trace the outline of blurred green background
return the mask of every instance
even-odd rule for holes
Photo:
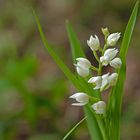
[[[89,49],[87,46],[86,41],[91,34],[97,34],[103,41],[103,37],[101,33],[101,27],[108,27],[111,32],[123,32],[126,25],[135,2],[135,0],[123,0],[119,1],[115,0],[0,0],[0,140],[61,140],[65,134],[83,116],[82,109],[78,107],[72,107],[68,97],[76,91],[69,81],[67,80],[48,54],[41,41],[32,12],[31,7],[33,7],[38,15],[46,35],[51,45],[59,54],[70,68],[74,71],[74,67],[71,60],[70,46],[68,40],[65,25],[65,20],[68,19],[72,24],[84,48],[89,59],[93,60]],[[123,106],[121,136],[123,140],[140,140],[140,112],[139,108],[140,104],[140,87],[139,83],[140,79],[140,38],[140,30],[139,26],[140,22],[139,16],[138,18],[127,60],[127,76]],[[84,122],[68,140],[86,140],[90,138],[85,124]]]

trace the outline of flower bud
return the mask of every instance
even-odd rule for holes
[[[78,74],[82,77],[87,77],[89,74],[89,69],[81,67],[78,65],[76,65],[76,70]]]
[[[91,65],[90,61],[85,58],[77,58],[76,60],[78,61],[77,64],[75,64],[77,72],[80,76],[85,77],[89,75],[89,69],[91,66]]]
[[[87,43],[91,50],[93,51],[97,51],[99,49],[100,45],[99,39],[95,34],[95,37],[94,37],[91,35],[89,40],[87,40]]]
[[[102,28],[101,31],[102,29],[102,33],[106,36],[110,35],[109,34],[109,32],[108,28]]]
[[[71,105],[78,106],[83,106],[89,102],[89,97],[86,93],[78,92],[80,93],[76,93],[69,97],[70,98],[74,99],[79,103],[74,103]]]
[[[79,64],[81,66],[89,69],[91,66],[91,64],[89,60],[85,58],[80,57],[80,58],[75,59],[79,62],[76,63]]]
[[[115,86],[118,78],[118,74],[116,73],[112,73],[109,77],[109,82],[110,86]]]
[[[121,59],[117,57],[118,58],[113,59],[110,63],[110,64],[113,68],[117,69],[121,67],[122,63]]]
[[[110,61],[115,58],[118,52],[118,49],[112,48],[111,49],[107,49],[104,54],[104,58],[105,56],[107,60],[108,59]]]
[[[95,87],[94,89],[100,89],[102,82],[102,77],[100,76],[95,76],[97,77],[93,77],[89,79],[88,83],[91,83],[96,86]]]
[[[98,101],[98,102],[93,104],[92,107],[95,111],[97,115],[98,114],[105,114],[106,110],[106,103],[103,101]]]
[[[107,45],[110,46],[115,46],[120,37],[120,35],[121,33],[116,32],[118,33],[113,33],[108,36],[107,41]]]

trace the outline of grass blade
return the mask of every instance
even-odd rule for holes
[[[80,41],[78,39],[70,23],[68,22],[70,21],[66,21],[66,27],[67,31],[70,44],[72,53],[73,62],[75,63],[76,58],[80,57],[84,57],[85,59],[85,55],[81,47]]]
[[[46,39],[45,34],[44,34],[39,20],[34,10],[33,11],[33,12],[37,25],[40,35],[45,47],[46,47],[46,48],[48,52],[56,63],[57,63],[59,67],[70,81],[73,83],[76,88],[80,90],[82,89],[84,90],[83,86],[81,85],[76,77],[69,69],[60,58],[55,52],[49,45]]]
[[[79,126],[85,121],[86,117],[85,117],[77,123],[68,133],[64,136],[63,140],[65,140],[75,131],[78,126]]]
[[[124,84],[126,76],[126,58],[128,49],[131,39],[135,24],[138,11],[138,2],[136,2],[136,3],[133,10],[128,23],[126,28],[125,31],[123,38],[122,45],[121,43],[120,57],[122,61],[122,66],[120,70],[118,71],[119,75],[118,79],[119,83],[118,81],[116,85],[112,90],[111,97],[110,96],[110,101],[109,110],[111,111],[110,114],[112,116],[109,116],[111,120],[110,121],[110,133],[111,139],[116,140],[120,140],[120,122],[121,110],[122,102],[123,92]]]
[[[95,115],[92,114],[94,114],[90,106],[86,106],[84,109],[85,113],[87,117],[86,119],[88,128],[89,130],[90,135],[92,140],[104,140],[101,133],[100,129],[98,125],[97,119],[96,119]]]

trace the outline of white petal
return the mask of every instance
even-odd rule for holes
[[[88,81],[88,83],[93,83],[95,80],[94,81],[95,77],[91,77]]]
[[[90,68],[91,66],[91,64],[89,60],[85,58],[80,57],[80,58],[75,59],[79,62],[76,63],[81,66],[86,68]]]
[[[108,57],[107,56],[104,56],[100,57],[100,62],[101,62],[103,66],[107,66],[108,65],[110,61]]]
[[[81,92],[81,93],[78,94],[76,100],[77,101],[81,103],[88,103],[89,99],[89,96],[86,94]]]
[[[101,76],[97,76],[95,77],[91,77],[88,81],[88,83],[94,83],[98,81],[101,81]]]
[[[118,78],[118,74],[116,73],[112,73],[109,77],[109,82],[111,86],[117,85],[116,84]]]
[[[108,88],[109,88],[109,73],[105,74],[102,76],[102,82],[101,86],[100,91],[102,91]]]
[[[102,110],[96,110],[96,112],[95,110],[96,114],[104,114],[105,112],[105,110],[101,109]]]
[[[98,103],[94,103],[92,106],[93,109],[96,110],[97,110],[97,107]]]
[[[114,48],[110,49],[107,49],[104,54],[104,58],[105,56],[107,60],[107,57],[109,61],[110,61],[115,58],[118,52],[118,50]]]
[[[117,68],[116,69],[121,67],[122,63],[121,59],[117,57],[118,58],[113,59],[110,63],[110,64],[113,68]]]
[[[104,114],[106,110],[106,103],[103,101],[98,101],[98,102],[93,104],[92,107],[94,109],[97,115],[98,114]]]
[[[96,87],[92,89],[97,90],[101,88],[101,86],[96,86]]]
[[[70,96],[69,98],[75,99],[77,102],[86,104],[86,102],[87,104],[89,100],[89,96],[85,93],[81,92],[77,92],[79,93],[76,93]]]
[[[83,106],[87,103],[72,103],[73,106]]]
[[[77,106],[82,106],[88,103],[89,101],[89,96],[85,93],[81,92],[77,92],[79,93],[76,93],[70,96],[69,98],[70,98],[74,99],[78,102],[76,103],[71,104]]]
[[[72,95],[68,98],[76,99],[77,97],[80,93],[76,93]]]
[[[120,36],[121,33],[113,33],[109,35],[107,39],[107,43],[109,46],[113,46],[116,45],[117,41],[119,40]]]
[[[79,67],[76,67],[77,72],[80,76],[85,77],[87,77],[89,74],[89,69],[84,68],[77,66]]]
[[[95,76],[97,77],[93,77],[89,79],[88,83],[91,83],[95,85],[95,89],[94,87],[95,90],[100,88],[102,83],[102,77],[100,76]]]
[[[103,101],[98,101],[99,106],[104,109],[106,107],[106,103]]]
[[[99,39],[95,34],[95,37],[94,37],[91,35],[89,40],[87,40],[87,43],[89,47],[90,47],[92,51],[97,51],[99,49],[100,45]]]

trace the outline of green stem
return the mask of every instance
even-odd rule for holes
[[[97,119],[98,121],[99,126],[102,133],[103,137],[104,140],[109,140],[109,139],[108,136],[109,138],[108,133],[106,135],[106,131],[107,132],[105,123],[103,119]],[[102,65],[100,61],[99,62],[98,75],[100,76],[102,73]],[[105,50],[106,50],[108,46],[107,47],[107,42],[104,46],[104,48],[102,50],[101,54],[103,57]],[[99,90],[99,94],[101,101],[102,99],[101,94]],[[106,42],[106,37],[105,40]]]
[[[89,96],[90,99],[95,102],[100,101],[100,99],[92,96]]]
[[[99,58],[96,52],[97,51],[93,51],[93,53],[97,61],[100,62]]]
[[[93,66],[91,66],[91,70],[92,68],[93,70],[98,72],[98,68],[97,68]]]
[[[100,77],[102,70],[102,65],[100,61],[99,64],[98,74]]]
[[[102,53],[102,56],[108,47],[107,42],[104,46]]]
[[[98,75],[101,75],[102,69],[102,65],[100,61],[99,60],[99,64]],[[104,53],[108,47],[107,43],[104,45],[104,47],[102,51],[102,55],[103,57]],[[105,37],[105,41],[107,42],[106,39]]]

